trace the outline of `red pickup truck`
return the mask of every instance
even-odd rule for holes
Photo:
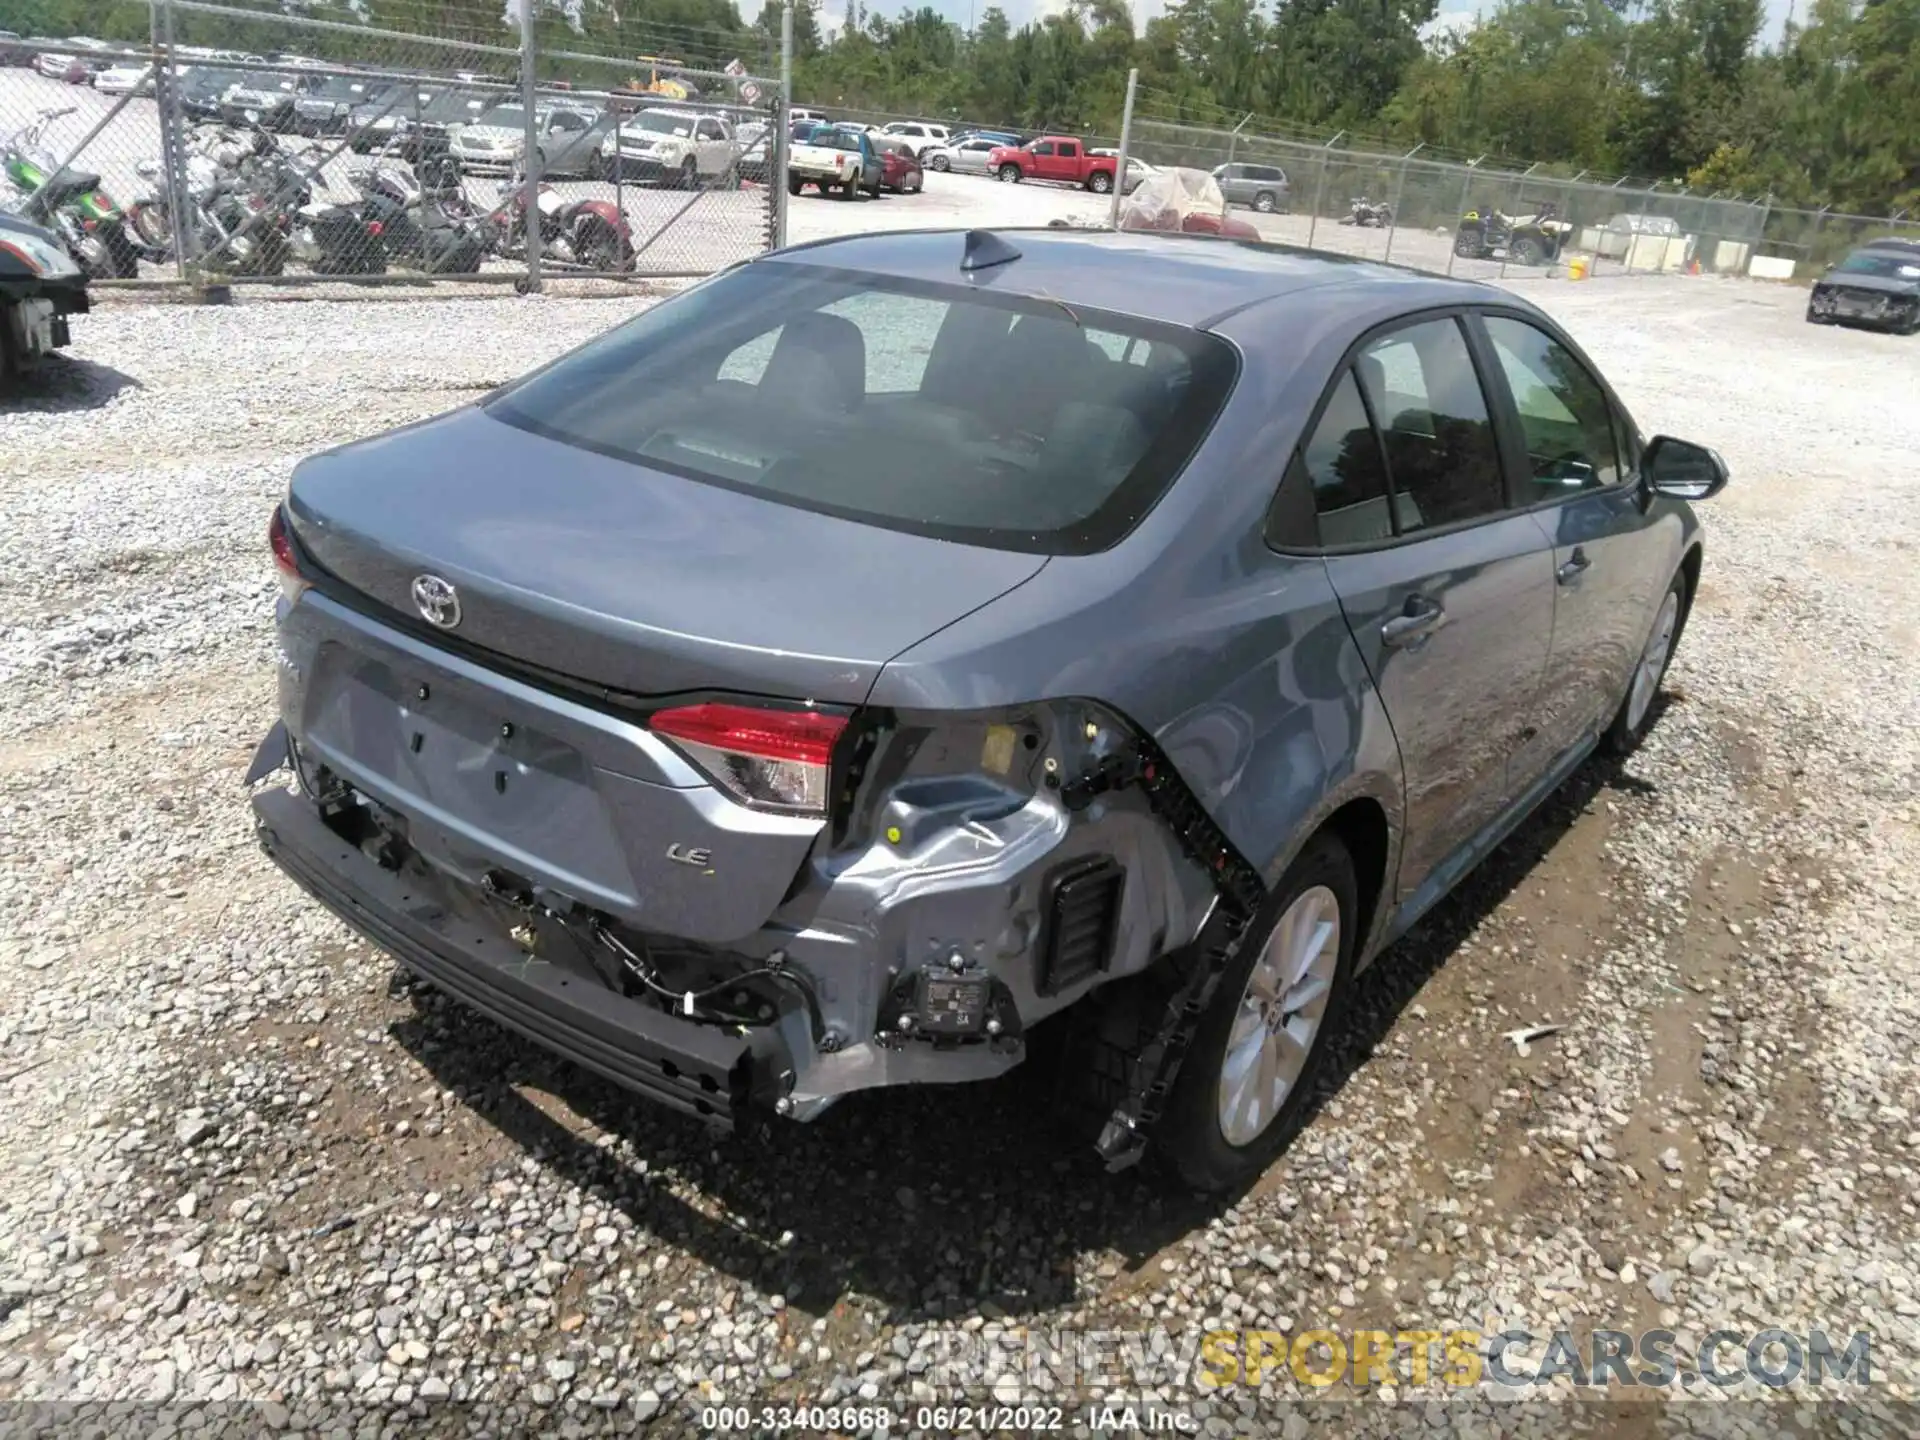
[[[989,172],[1012,184],[1027,179],[1073,184],[1101,194],[1110,193],[1114,187],[1117,161],[1113,156],[1092,155],[1080,139],[1061,136],[1042,136],[1019,147],[998,147],[988,157]]]

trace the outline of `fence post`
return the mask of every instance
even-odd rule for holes
[[[183,119],[174,53],[172,10],[168,0],[160,0],[150,13],[156,48],[164,47],[165,61],[155,67],[156,106],[160,123],[165,194],[178,276],[182,282],[191,282],[197,235],[188,210],[189,188],[186,181],[182,128]]]
[[[536,113],[535,0],[519,0],[521,11],[521,85],[524,116],[523,195],[523,216],[526,256],[526,284],[528,293],[538,293],[541,288],[541,231],[542,217],[538,201],[540,170]]]
[[[1345,132],[1343,130],[1321,147],[1319,168],[1317,174],[1308,235],[1306,246],[1311,251],[1315,246],[1315,237],[1317,233],[1317,223],[1323,199],[1328,161],[1327,152],[1332,146]]]
[[[1110,203],[1109,228],[1117,229],[1128,169],[1132,120],[1139,72],[1136,67],[1129,70],[1124,102],[1122,124],[1114,185]]]
[[[788,0],[781,12],[780,94],[772,116],[769,183],[774,210],[774,248],[782,248],[787,244],[789,199],[787,180],[788,153],[793,76],[793,0]]]
[[[1410,160],[1420,149],[1425,148],[1425,142],[1421,142],[1402,157],[1402,165],[1393,199],[1390,203],[1385,246],[1381,263],[1387,263],[1390,259],[1395,229],[1398,224]]]
[[[1229,134],[1229,145],[1225,164],[1230,167],[1234,161],[1237,149],[1237,139],[1244,128],[1254,117],[1254,112],[1248,112]],[[1232,203],[1227,199],[1223,188],[1222,222],[1227,219]]]
[[[1457,247],[1461,221],[1470,203],[1471,190],[1478,159],[1468,164],[1464,170],[1461,196],[1455,216],[1454,238],[1450,241],[1446,275],[1451,276],[1457,254]]]

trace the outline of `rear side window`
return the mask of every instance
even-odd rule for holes
[[[1187,461],[1232,388],[1237,362],[1225,342],[1192,329],[952,285],[894,281],[823,267],[779,262],[747,265],[662,304],[517,385],[488,406],[494,417],[567,443],[689,478],[864,522],[969,543],[1040,553],[1089,553],[1115,543],[1157,502]]]
[[[1444,526],[1495,514],[1505,508],[1503,480],[1490,415],[1463,332],[1455,319],[1442,319],[1411,326],[1375,340],[1360,353],[1354,367],[1382,436],[1401,534]]]
[[[1380,443],[1351,370],[1347,370],[1339,381],[1319,422],[1302,449],[1302,460],[1312,484],[1321,544],[1350,545],[1388,540],[1393,537],[1388,480]]]

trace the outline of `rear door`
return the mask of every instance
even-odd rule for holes
[[[1356,642],[1389,715],[1402,755],[1407,821],[1399,900],[1423,887],[1444,891],[1479,854],[1469,843],[1500,815],[1513,791],[1508,759],[1526,742],[1531,711],[1544,681],[1551,638],[1554,583],[1550,551],[1534,517],[1510,510],[1491,408],[1461,318],[1449,314],[1393,328],[1368,340],[1339,379],[1302,454],[1312,479],[1328,572]]]
[[[1613,403],[1603,384],[1569,345],[1527,317],[1487,313],[1482,320],[1495,366],[1495,400],[1524,452],[1519,498],[1552,543],[1556,583],[1552,653],[1540,708],[1541,730],[1530,763],[1544,767],[1565,750],[1595,737],[1617,709],[1672,574],[1673,550],[1645,533],[1652,522],[1636,474],[1636,439],[1630,422]]]

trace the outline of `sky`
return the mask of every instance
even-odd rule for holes
[[[1476,17],[1495,8],[1498,0],[1440,0],[1438,26],[1470,26]],[[1066,0],[999,0],[1016,28],[1033,18],[1066,9]],[[1804,17],[1811,0],[1766,0],[1767,18],[1762,40],[1770,42],[1778,39],[1791,8]],[[937,10],[967,27],[986,6],[986,0],[925,0]],[[821,17],[827,30],[839,29],[850,0],[822,0]],[[1132,0],[1138,24],[1163,12],[1164,0]],[[865,0],[869,8],[878,8],[889,15],[918,2],[915,0]],[[742,0],[742,13],[752,0]]]

